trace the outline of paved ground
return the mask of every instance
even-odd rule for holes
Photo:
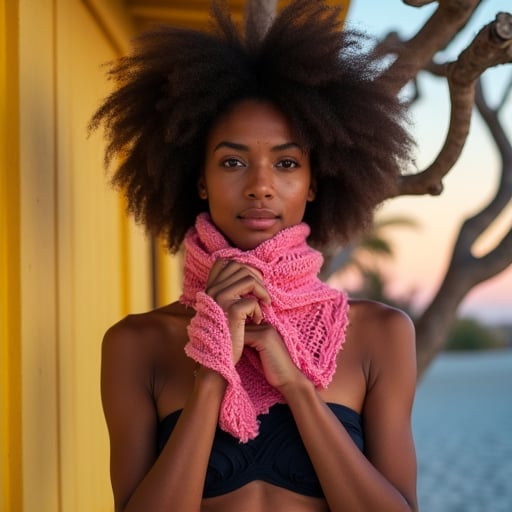
[[[444,355],[436,361],[418,388],[413,418],[413,422],[418,458],[418,490],[421,512],[512,512],[512,351],[496,353],[452,355]]]

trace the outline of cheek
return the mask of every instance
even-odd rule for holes
[[[301,180],[299,181],[291,180],[283,186],[286,191],[288,197],[293,200],[297,203],[304,203],[310,201],[314,199],[314,194],[313,189],[310,184],[308,180]]]

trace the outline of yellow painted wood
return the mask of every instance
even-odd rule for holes
[[[55,196],[56,165],[55,154],[55,93],[53,85],[54,69],[54,31],[53,6],[51,0],[30,1],[19,0],[19,42],[20,149],[20,195],[21,217],[20,233],[21,249],[21,335],[23,502],[24,510],[59,510],[58,396],[57,326]]]
[[[176,255],[171,256],[168,252],[163,243],[159,243],[157,247],[157,257],[156,259],[158,272],[157,293],[157,306],[168,304],[178,299],[181,293],[183,280],[182,274],[183,258],[183,253],[181,252]]]
[[[21,381],[20,324],[21,320],[20,287],[19,201],[18,116],[17,110],[18,100],[18,4],[7,0],[0,0],[0,511],[5,512],[22,509],[21,390]]]
[[[134,19],[136,26],[142,30],[156,24],[166,23],[200,29],[208,28],[211,0],[126,0],[126,7],[129,11]],[[246,0],[225,0],[232,18],[238,23],[242,21],[244,15]],[[341,21],[345,19],[350,4],[349,0],[326,0],[327,4],[333,6],[340,6],[343,8],[340,15]],[[277,9],[281,9],[288,4],[291,0],[279,0],[277,4]]]
[[[81,0],[81,2],[95,22],[95,23],[102,32],[104,37],[107,38],[112,47],[118,54],[125,53],[130,49],[130,42],[134,34],[136,29],[133,18],[127,15],[125,0]]]
[[[1,393],[2,505],[6,510],[51,512],[113,510],[108,471],[108,439],[100,403],[99,380],[101,338],[106,328],[134,308],[146,310],[150,307],[149,242],[121,213],[122,207],[118,194],[109,188],[103,168],[103,141],[100,132],[86,139],[86,126],[91,115],[108,90],[103,63],[119,55],[117,46],[87,4],[79,0],[21,0],[19,4],[19,52],[13,51],[8,54],[19,67],[20,80],[14,80],[15,94],[2,94],[2,99],[9,96],[10,113],[19,111],[19,163],[6,150],[6,118],[2,109],[1,172],[2,196],[0,295],[2,299]],[[1,81],[2,93],[11,83],[6,80],[8,69],[2,58]],[[2,28],[8,23],[4,18],[6,7],[2,0]],[[9,133],[17,134],[16,123],[9,122]],[[2,52],[6,42],[2,33]]]
[[[58,37],[56,86],[59,105],[57,125],[58,154],[58,238],[59,352],[60,410],[59,423],[61,458],[61,509],[79,512],[111,510],[112,501],[108,471],[108,439],[99,396],[100,343],[105,330],[135,306],[145,310],[149,309],[149,270],[148,243],[139,230],[128,224],[119,195],[107,185],[107,179],[103,169],[103,144],[101,131],[86,139],[86,126],[92,114],[109,90],[102,64],[117,57],[117,49],[103,26],[92,14],[87,4],[76,0],[57,0],[57,31]]]
[[[123,207],[122,218],[126,228],[127,244],[126,254],[127,276],[125,280],[127,292],[127,300],[123,314],[145,312],[151,305],[151,271],[150,242],[140,226],[135,226],[133,222],[127,222],[126,211]]]

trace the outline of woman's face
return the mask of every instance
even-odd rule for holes
[[[290,123],[281,111],[268,102],[257,100],[244,100],[237,104],[216,122],[207,139],[204,170],[198,184],[200,197],[208,200],[211,218],[217,227],[233,245],[243,250],[252,249],[281,230],[301,222],[307,202],[314,200],[309,154],[299,143]]]

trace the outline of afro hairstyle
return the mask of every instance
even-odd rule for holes
[[[91,121],[90,129],[104,126],[107,143],[105,158],[107,167],[114,159],[117,164],[111,180],[126,195],[129,212],[154,235],[164,237],[171,252],[178,250],[188,229],[193,225],[198,214],[208,210],[208,203],[198,197],[197,183],[203,164],[207,134],[217,119],[237,102],[251,98],[269,101],[276,105],[291,122],[302,142],[310,151],[311,167],[316,186],[316,199],[307,205],[304,219],[311,227],[309,242],[319,248],[331,242],[342,243],[371,224],[375,207],[393,194],[402,167],[408,162],[413,143],[404,126],[407,119],[406,107],[392,90],[379,80],[379,68],[370,51],[364,50],[366,38],[362,33],[342,29],[338,9],[327,6],[323,1],[294,0],[276,16],[266,34],[258,39],[254,28],[248,27],[245,34],[232,20],[224,4],[214,1],[212,8],[212,28],[207,32],[164,26],[146,32],[135,40],[132,53],[111,64],[108,77],[116,82],[116,89],[97,110]]]

